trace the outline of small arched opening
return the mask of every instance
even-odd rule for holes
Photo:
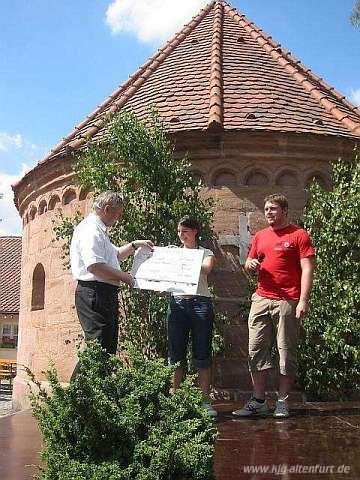
[[[245,179],[245,185],[252,186],[265,186],[269,184],[269,179],[267,175],[263,172],[259,170],[253,170],[248,173],[248,174]]]
[[[79,200],[82,201],[86,199],[89,195],[92,192],[90,188],[86,188],[84,187],[80,189]]]
[[[223,170],[216,173],[213,178],[213,185],[216,187],[220,187],[224,186],[229,187],[233,186],[232,187],[237,185],[237,181],[236,176],[232,171],[228,170]]]
[[[51,197],[49,202],[48,209],[50,211],[54,210],[57,205],[60,204],[60,199],[58,195],[55,195]]]
[[[197,184],[202,183],[200,184],[205,184],[204,180],[203,175],[200,171],[196,170],[192,170],[191,172],[190,170],[190,174],[192,178]]]
[[[35,268],[33,272],[32,281],[32,288],[31,309],[32,311],[36,310],[40,310],[44,309],[45,291],[45,271],[43,265],[40,263],[38,263]]]
[[[75,190],[71,189],[68,189],[64,194],[62,201],[63,205],[67,205],[73,202],[76,198],[76,194]]]
[[[46,200],[42,200],[39,205],[38,210],[38,214],[41,215],[47,211],[47,204]]]
[[[280,186],[285,187],[294,187],[298,185],[298,180],[297,175],[293,172],[289,170],[288,170],[281,172],[278,176],[275,183]]]
[[[30,208],[29,215],[29,219],[30,221],[34,220],[37,212],[37,210],[35,206],[33,206]]]
[[[308,175],[308,176],[305,183],[306,188],[309,189],[312,183],[316,182],[318,184],[325,190],[328,188],[328,183],[323,174],[319,172],[313,172],[312,174]]]

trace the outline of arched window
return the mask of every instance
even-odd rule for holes
[[[44,309],[45,284],[45,273],[43,265],[40,263],[36,265],[33,273],[32,282],[32,293],[31,306],[31,310],[39,310]]]
[[[277,177],[276,181],[276,185],[287,187],[297,186],[298,182],[297,177],[295,173],[289,170],[290,171],[284,171]]]
[[[245,180],[245,184],[249,186],[263,186],[268,185],[269,181],[269,180],[266,174],[260,171],[256,170],[255,171],[251,171],[247,176]]]
[[[51,197],[49,202],[48,209],[50,211],[55,209],[56,205],[60,203],[60,199],[59,196],[55,195]]]
[[[328,186],[327,182],[323,175],[319,172],[313,172],[312,174],[307,177],[306,186],[308,189],[312,183],[315,182],[319,184],[323,189],[326,189]]]
[[[72,189],[70,189],[66,191],[63,197],[63,205],[67,205],[74,201],[76,198],[76,192]]]
[[[36,216],[37,210],[35,206],[32,206],[29,213],[29,220],[34,220],[35,216]]]
[[[236,177],[234,173],[230,171],[226,170],[218,172],[214,177],[213,184],[215,186],[235,186],[237,183]]]
[[[42,200],[39,205],[38,210],[38,214],[41,215],[47,211],[47,205],[46,200]]]
[[[81,201],[86,199],[89,194],[90,194],[91,190],[90,188],[82,188],[79,195],[79,200]]]
[[[200,181],[203,185],[205,183],[203,177],[202,173],[201,172],[197,170],[192,170],[194,171],[190,171],[190,174],[193,179],[196,183],[200,183]]]

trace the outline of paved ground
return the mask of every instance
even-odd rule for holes
[[[360,480],[360,402],[344,403],[306,403],[292,404],[293,416],[285,420],[276,420],[271,417],[259,419],[234,419],[230,412],[241,405],[226,402],[216,404],[220,415],[217,421],[219,432],[216,450],[215,467],[217,480],[274,480],[278,479],[295,480]],[[0,480],[30,480],[37,469],[33,466],[39,463],[40,437],[30,411],[25,411],[0,418]]]
[[[5,382],[3,379],[0,385],[0,417],[4,415],[6,415],[12,412],[11,390]]]

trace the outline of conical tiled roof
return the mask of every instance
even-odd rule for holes
[[[100,135],[106,114],[124,109],[133,111],[141,118],[147,115],[149,105],[153,105],[157,108],[167,125],[170,132],[213,129],[226,130],[264,130],[341,136],[355,139],[360,138],[360,110],[349,102],[333,88],[328,85],[243,15],[222,0],[215,0],[210,3],[161,49],[138,71],[54,148],[44,160],[82,147],[90,136]]]

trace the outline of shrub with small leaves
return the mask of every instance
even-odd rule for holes
[[[174,395],[169,393],[173,369],[166,366],[162,360],[148,360],[141,354],[132,353],[130,364],[124,364],[116,356],[107,356],[96,341],[80,354],[80,369],[77,378],[65,388],[60,385],[53,367],[46,373],[52,390],[48,394],[32,376],[32,380],[37,384],[40,392],[31,394],[33,410],[42,434],[44,447],[42,456],[45,466],[39,477],[44,480],[213,480],[213,458],[216,430],[202,405],[203,399],[200,390],[193,385],[191,379],[186,380]]]
[[[360,170],[359,155],[355,152],[354,158],[348,161],[340,160],[332,166],[332,190],[326,191],[316,184],[311,187],[311,200],[305,211],[304,222],[305,228],[309,231],[316,249],[316,266],[311,301],[311,309],[304,321],[303,338],[300,347],[300,377],[305,390],[317,398],[349,398],[355,393],[359,394],[360,390],[360,218]]]

